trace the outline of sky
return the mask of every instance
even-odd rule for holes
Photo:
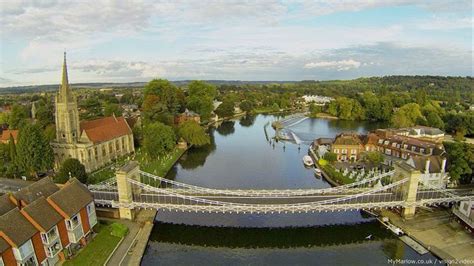
[[[26,85],[59,84],[63,52],[67,52],[70,83],[91,82],[121,82],[148,81],[155,77],[173,80],[197,79],[202,80],[326,80],[391,75],[428,75],[473,76],[473,7],[471,0],[375,0],[249,1],[218,0],[172,1],[87,1],[48,0],[42,1],[0,0],[0,87]]]

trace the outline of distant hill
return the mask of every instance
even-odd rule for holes
[[[360,78],[349,80],[330,80],[320,81],[314,80],[292,81],[252,81],[230,80],[206,80],[204,81],[216,85],[226,85],[231,88],[247,84],[255,85],[278,84],[286,84],[291,83],[299,87],[311,86],[315,85],[328,87],[338,87],[336,86],[364,89],[375,87],[386,87],[392,89],[396,89],[409,90],[418,88],[429,87],[436,89],[456,88],[466,91],[473,91],[474,87],[474,82],[473,77],[435,76],[422,76],[415,75],[411,76],[394,76],[372,77]],[[49,85],[38,85],[26,86],[6,87],[0,88],[0,94],[57,91],[59,84],[51,84]],[[72,88],[137,88],[144,87],[147,82],[110,83],[99,83],[78,83],[72,84]],[[178,86],[184,86],[193,80],[170,81]]]
[[[0,87],[0,94],[15,93],[42,92],[55,91],[59,88],[59,84],[50,84],[46,85],[36,85],[22,86]],[[101,83],[97,82],[95,83],[74,83],[70,85],[74,88],[98,88],[96,89],[105,88],[135,88],[144,87],[147,82],[139,82],[117,83]],[[204,81],[216,85],[231,85],[254,84],[259,84],[282,83],[293,83],[296,81],[251,81],[229,80],[206,80]],[[187,84],[193,80],[182,80],[180,81],[170,81],[174,84],[178,86],[183,86]]]

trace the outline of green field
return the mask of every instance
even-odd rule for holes
[[[176,147],[176,148],[167,155],[157,159],[153,160],[150,159],[142,153],[138,152],[135,158],[140,164],[140,169],[146,172],[154,174],[160,176],[164,177],[176,162],[182,155],[186,150],[184,149],[180,149]]]

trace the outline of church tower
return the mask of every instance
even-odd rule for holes
[[[61,143],[65,143],[70,144],[77,143],[78,139],[80,135],[79,116],[77,104],[77,100],[74,94],[73,94],[69,85],[68,78],[66,59],[66,53],[64,53],[64,60],[62,70],[62,82],[60,86],[59,91],[56,95],[55,100],[56,112],[55,110],[56,133],[56,142]]]

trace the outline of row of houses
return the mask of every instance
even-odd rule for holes
[[[405,161],[410,165],[414,167],[422,173],[422,178],[427,182],[435,186],[445,186],[448,180],[448,176],[446,172],[446,160],[445,151],[443,146],[439,139],[444,137],[444,133],[438,129],[418,126],[408,129],[383,129],[377,130],[366,135],[360,135],[356,133],[342,133],[338,135],[333,139],[329,138],[319,138],[314,141],[313,146],[317,147],[320,151],[322,146],[324,151],[329,151],[336,154],[337,161],[344,162],[356,162],[363,158],[364,154],[368,152],[379,152],[385,155],[386,163],[390,164],[394,161],[401,160]]]
[[[46,177],[12,194],[5,194],[0,197],[0,265],[54,265],[60,261],[64,261],[66,257],[87,243],[91,235],[92,229],[97,223],[97,218],[92,195],[84,185],[74,178],[60,187]]]

